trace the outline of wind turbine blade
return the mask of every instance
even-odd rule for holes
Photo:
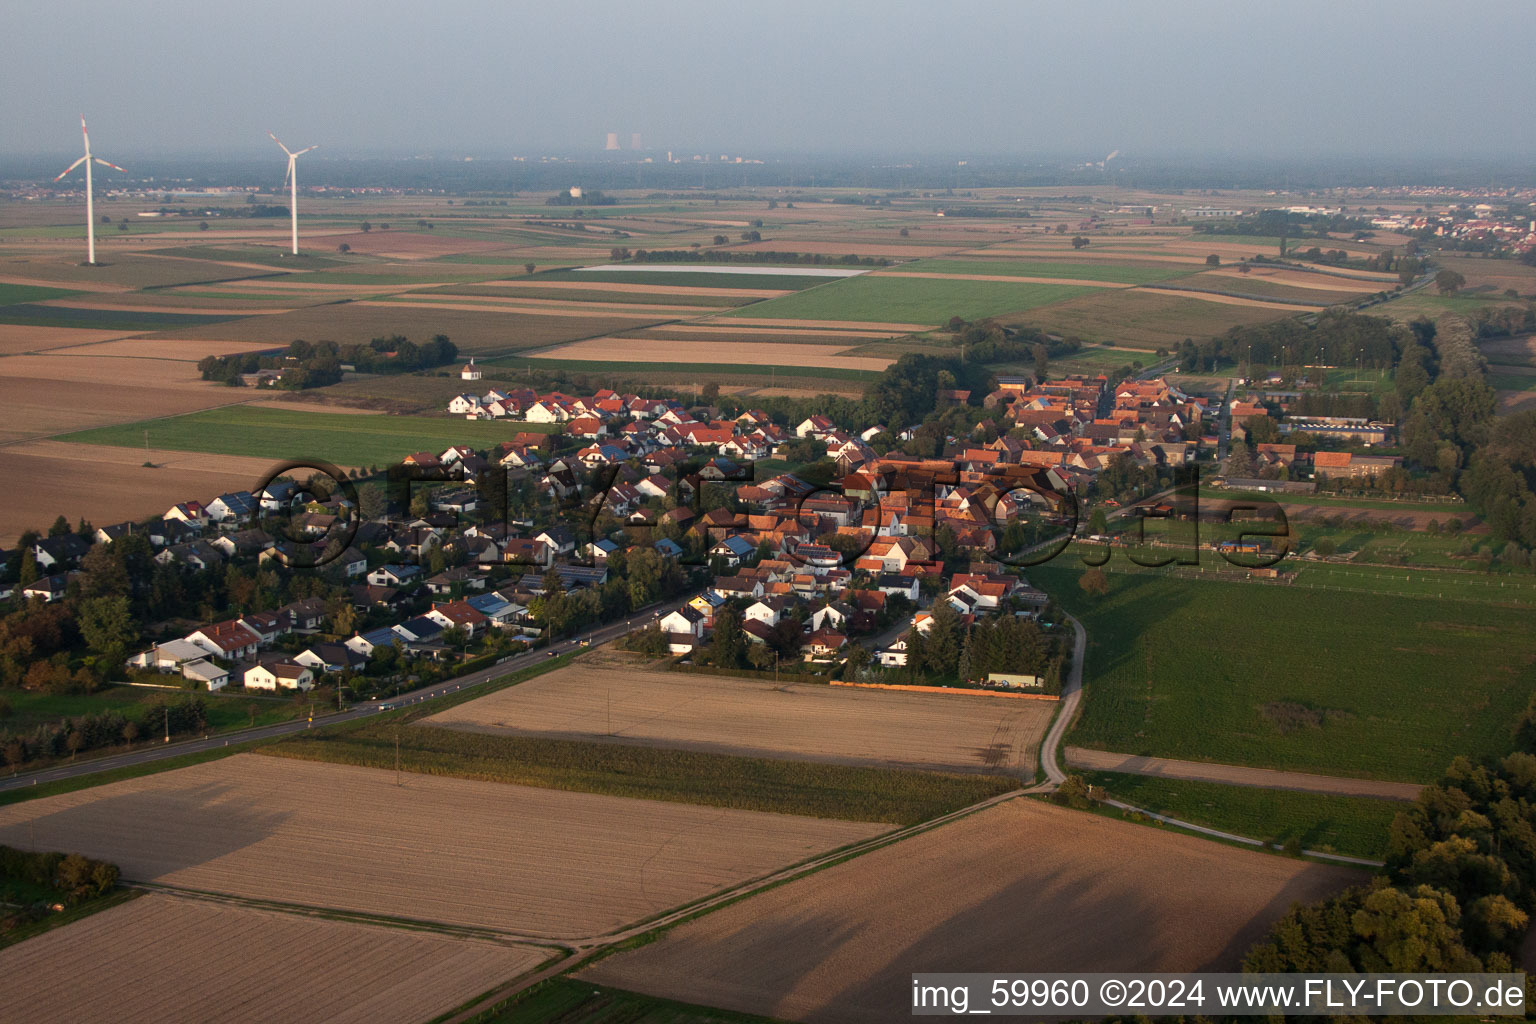
[[[290,182],[293,177],[295,168],[293,159],[291,156],[285,173],[285,178],[283,183],[283,187],[288,187]]]
[[[315,146],[311,146],[292,154],[295,158],[302,155],[320,147],[317,145]]]
[[[126,173],[125,169],[117,165],[98,157],[93,156],[92,159],[97,163],[115,170]]]
[[[269,130],[267,133],[280,148],[286,153],[291,156],[294,154]]]
[[[54,179],[54,182],[57,182],[77,168],[89,158],[82,156],[73,163]]]

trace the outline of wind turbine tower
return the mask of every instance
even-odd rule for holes
[[[290,150],[269,130],[269,135],[288,156],[285,184],[289,184],[291,188],[291,199],[290,203],[291,219],[291,246],[293,255],[298,256],[297,199],[296,166],[297,158],[319,147],[311,146],[296,152]]]
[[[92,164],[96,163],[126,173],[124,169],[105,160],[95,157],[91,153],[85,119],[82,114],[81,123],[85,154],[54,179],[56,183],[84,163],[85,169],[88,248],[88,265],[96,266],[94,239],[95,224],[93,198],[93,185]]]

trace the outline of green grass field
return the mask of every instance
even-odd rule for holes
[[[1524,304],[1500,295],[1478,296],[1452,295],[1440,295],[1427,288],[1393,299],[1369,310],[1374,315],[1391,316],[1402,321],[1409,321],[1423,317],[1435,319],[1448,313],[1471,315],[1481,310],[1502,306]]]
[[[998,275],[1090,280],[1126,284],[1138,284],[1162,281],[1191,274],[1193,269],[1169,264],[1131,263],[1114,263],[1102,260],[1080,263],[978,257],[967,259],[924,259],[895,268],[899,271],[956,274]]]
[[[823,764],[625,745],[530,737],[475,734],[417,724],[398,733],[399,765],[413,772],[583,792],[847,820],[914,824],[1016,788],[1017,780],[1001,776],[969,775]],[[358,728],[311,731],[262,750],[278,756],[382,768],[395,766],[397,731],[393,725],[370,722]]]
[[[302,252],[297,256],[286,250],[271,246],[223,247],[208,245],[190,245],[179,247],[155,250],[154,254],[186,258],[260,264],[286,270],[317,270],[345,265],[342,260]]]
[[[47,694],[24,690],[0,690],[0,698],[10,709],[10,715],[0,722],[0,734],[26,732],[38,725],[56,723],[62,719],[114,710],[130,713],[140,705],[158,700],[177,700],[186,694],[180,691],[124,686],[111,686],[93,694]],[[250,705],[257,707],[256,721],[258,725],[288,720],[297,714],[293,702],[208,693],[201,693],[207,707],[210,727],[216,730],[250,725]],[[167,677],[167,683],[173,682],[175,677]]]
[[[8,283],[0,282],[0,306],[40,302],[80,294],[72,290],[40,286]]]
[[[830,283],[839,279],[813,275],[758,275],[731,273],[648,270],[644,264],[637,264],[634,270],[618,271],[591,271],[557,270],[537,273],[533,280],[584,281],[598,283],[633,283],[685,287],[744,288],[782,290],[797,290]]]
[[[0,307],[0,323],[21,325],[139,331],[166,330],[222,323],[239,318],[229,315],[151,312],[141,310],[55,307],[20,302]]]
[[[412,292],[412,298],[464,299],[482,296],[506,299],[541,299],[575,303],[588,302],[675,306],[693,306],[717,308],[738,305],[749,300],[723,296],[684,294],[652,294],[623,291],[583,290],[558,288],[500,287],[493,285],[452,285]]]
[[[956,315],[970,319],[1021,312],[1088,293],[1099,289],[1067,285],[858,276],[839,280],[813,289],[751,305],[730,315],[773,318],[943,324]]]
[[[557,977],[532,988],[511,1002],[474,1018],[475,1024],[609,1024],[775,1024],[771,1018],[683,1003],[602,986],[566,977]]]
[[[1113,290],[1091,289],[1092,294],[1080,295],[1031,311],[1014,320],[1066,336],[1145,349],[1165,348],[1176,349],[1186,337],[1198,340],[1212,337],[1234,326],[1267,322],[1294,315],[1286,310],[1212,302],[1169,291]]]
[[[88,430],[66,435],[60,440],[129,447],[144,446],[147,430],[149,447],[237,456],[257,456],[275,459],[322,459],[342,466],[385,465],[418,450],[438,452],[455,443],[484,448],[522,431],[555,432],[556,425],[464,420],[448,418],[333,413],[270,409],[247,405],[205,411],[187,415]]]
[[[1306,567],[1294,586],[1212,581],[1144,571],[1110,571],[1110,594],[1090,599],[1078,588],[1079,569],[1071,555],[1029,570],[1027,575],[1080,617],[1089,636],[1083,712],[1069,742],[1118,752],[1350,776],[1421,782],[1435,780],[1454,756],[1493,756],[1509,752],[1511,726],[1536,684],[1536,664],[1531,657],[1536,631],[1530,609],[1440,596],[1442,574],[1396,572],[1331,574],[1332,566]],[[1418,590],[1413,597],[1384,592],[1394,575],[1403,591]],[[1313,589],[1303,584],[1310,577],[1339,589]],[[1509,594],[1483,585],[1490,597]],[[1112,568],[1129,565],[1117,556]]]
[[[379,272],[368,272],[360,269],[346,270],[319,270],[291,278],[295,283],[339,284],[392,287],[450,282],[461,283],[470,283],[493,279],[495,275],[489,271],[470,272],[444,269],[438,266],[426,267],[419,273],[401,273],[396,265],[380,266]]]
[[[1497,390],[1516,391],[1527,391],[1536,390],[1536,375],[1516,373],[1489,373],[1486,378],[1487,383]]]
[[[542,369],[555,369],[570,373],[613,374],[651,374],[677,371],[695,375],[706,374],[727,375],[751,379],[760,385],[771,380],[794,380],[798,385],[804,381],[818,379],[863,382],[874,381],[880,372],[860,369],[748,364],[678,363],[627,361],[590,361],[518,355],[485,361],[487,365],[523,366],[532,365]]]
[[[1145,810],[1251,838],[1282,844],[1293,841],[1305,849],[1376,859],[1384,857],[1388,831],[1394,816],[1408,805],[1394,801],[1246,787],[1107,772],[1082,772],[1085,781],[1104,788],[1111,796]]]

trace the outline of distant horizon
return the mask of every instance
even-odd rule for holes
[[[804,191],[841,188],[877,191],[1071,187],[1161,190],[1265,190],[1303,192],[1342,188],[1442,187],[1463,190],[1531,189],[1536,186],[1536,162],[1516,156],[1444,157],[1339,156],[1304,159],[1238,155],[1122,155],[1106,170],[1080,154],[1029,155],[807,154],[742,155],[745,161],[691,160],[691,153],[670,164],[645,152],[504,155],[398,154],[317,150],[301,159],[300,187],[384,187],[467,191],[544,191],[574,184],[607,191],[771,189]],[[92,132],[92,151],[124,166],[127,175],[98,171],[98,187],[125,184],[278,188],[283,179],[284,159],[279,150],[152,152],[106,145]],[[79,152],[0,154],[0,183],[19,188],[46,186]],[[57,184],[61,190],[81,187],[79,172]]]
[[[0,67],[0,86],[11,96],[5,156],[71,154],[82,112],[102,153],[248,158],[271,148],[267,129],[292,144],[362,158],[540,155],[599,156],[610,131],[624,147],[637,132],[651,153],[739,153],[765,159],[855,154],[884,159],[1102,159],[1113,150],[1153,160],[1528,160],[1536,155],[1536,82],[1527,70],[1525,3],[1490,0],[1455,13],[1421,0],[1385,7],[1294,0],[1281,11],[1200,0],[1136,6],[1096,0],[1072,4],[962,0],[944,8],[854,0],[829,7],[783,0],[770,11],[722,8],[696,0],[673,0],[644,8],[596,0],[576,19],[552,7],[449,0],[424,13],[400,0],[338,0],[323,7],[280,0],[234,9],[170,0],[148,19],[138,9],[62,0],[11,11],[12,58]]]

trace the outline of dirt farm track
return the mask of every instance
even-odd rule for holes
[[[215,762],[0,808],[0,843],[25,847],[34,835],[39,848],[76,851],[118,863],[127,879],[220,894],[556,938],[592,936],[883,831],[886,826],[656,802],[407,773],[398,787],[393,772],[242,753]]]
[[[327,1021],[337,1024],[414,1024],[450,1009],[546,959],[547,951],[501,942],[295,915],[157,893],[144,896],[0,951],[0,1015],[7,1021],[112,1021],[116,1024],[216,1020],[228,1024]]]

